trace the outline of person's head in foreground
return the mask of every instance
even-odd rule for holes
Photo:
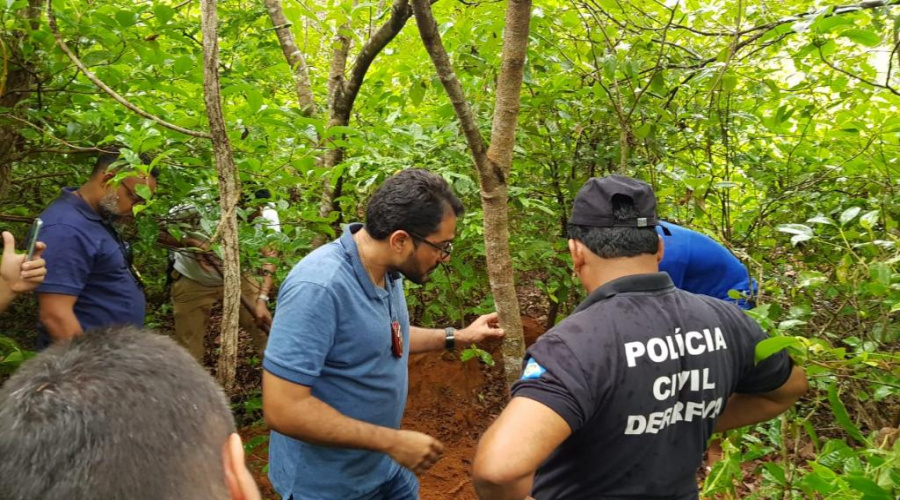
[[[127,327],[88,332],[69,342],[56,344],[22,365],[0,390],[0,500],[54,500],[157,499],[166,500],[259,499],[259,492],[245,466],[242,447],[225,396],[213,379],[180,347],[169,338],[135,328]]]
[[[367,234],[387,248],[387,253],[391,260],[388,270],[400,272],[409,280],[418,284],[426,282],[433,271],[450,257],[457,219],[464,212],[464,207],[445,180],[437,174],[425,170],[412,168],[404,170],[389,178],[375,191],[367,205],[365,227]]]
[[[511,387],[511,401],[480,441],[473,465],[476,489],[481,499],[553,499],[642,498],[697,499],[696,473],[709,437],[717,432],[771,419],[791,407],[807,388],[805,376],[783,350],[757,364],[754,347],[768,336],[737,307],[718,299],[676,289],[668,274],[657,272],[664,246],[656,232],[656,199],[648,184],[619,175],[589,179],[576,196],[569,225],[568,245],[576,272],[589,295],[571,314],[528,349],[521,379]]]

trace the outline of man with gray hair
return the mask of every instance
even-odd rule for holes
[[[67,500],[160,499],[165,500],[260,499],[259,492],[244,464],[243,450],[225,396],[217,384],[187,353],[170,339],[131,326],[97,332],[55,345],[25,363],[0,390],[0,500]]]

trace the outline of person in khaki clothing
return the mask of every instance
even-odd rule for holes
[[[204,338],[213,305],[223,297],[223,280],[220,261],[214,254],[204,252],[208,247],[208,236],[197,229],[199,213],[195,206],[183,205],[172,210],[175,221],[192,226],[179,241],[170,234],[165,235],[165,243],[183,248],[173,251],[172,297],[175,326],[175,340],[187,349],[201,364],[204,356]],[[269,293],[273,285],[274,264],[266,263],[262,265],[261,276],[246,272],[242,277],[242,302],[252,305],[252,312],[246,305],[240,308],[240,326],[249,332],[261,359],[266,348],[267,332],[273,318],[268,306]],[[258,230],[280,232],[280,222],[277,214],[269,203],[260,207],[250,217]],[[255,192],[255,198],[259,201],[270,198],[269,190],[261,189]],[[262,257],[272,257],[277,254],[273,251],[264,250]],[[190,246],[201,251],[189,250]]]

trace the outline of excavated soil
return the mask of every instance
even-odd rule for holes
[[[420,477],[420,500],[476,500],[476,496],[470,479],[472,462],[479,437],[500,413],[506,402],[507,394],[500,365],[489,366],[475,359],[461,363],[458,351],[454,353],[430,353],[411,356],[409,364],[410,387],[402,428],[427,433],[442,441],[446,452],[435,466]],[[245,445],[257,439],[255,446],[247,446],[247,460],[265,499],[277,499],[278,495],[273,490],[266,476],[267,447],[263,437],[268,433],[263,425],[255,424],[240,430]],[[531,318],[523,317],[526,339],[529,346],[543,331],[543,324]],[[498,344],[485,346],[495,359],[500,360]]]

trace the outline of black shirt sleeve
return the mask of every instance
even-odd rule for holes
[[[772,391],[782,386],[789,378],[793,364],[791,359],[786,350],[782,350],[759,362],[755,363],[755,348],[758,343],[770,337],[760,327],[756,322],[748,317],[744,316],[745,321],[742,333],[739,337],[745,340],[745,357],[748,361],[742,372],[735,391],[741,393],[762,393]]]
[[[511,390],[511,397],[525,397],[544,404],[566,421],[573,433],[580,429],[592,416],[593,398],[592,392],[578,361],[566,344],[555,335],[546,334],[526,352],[522,378],[514,384]]]

